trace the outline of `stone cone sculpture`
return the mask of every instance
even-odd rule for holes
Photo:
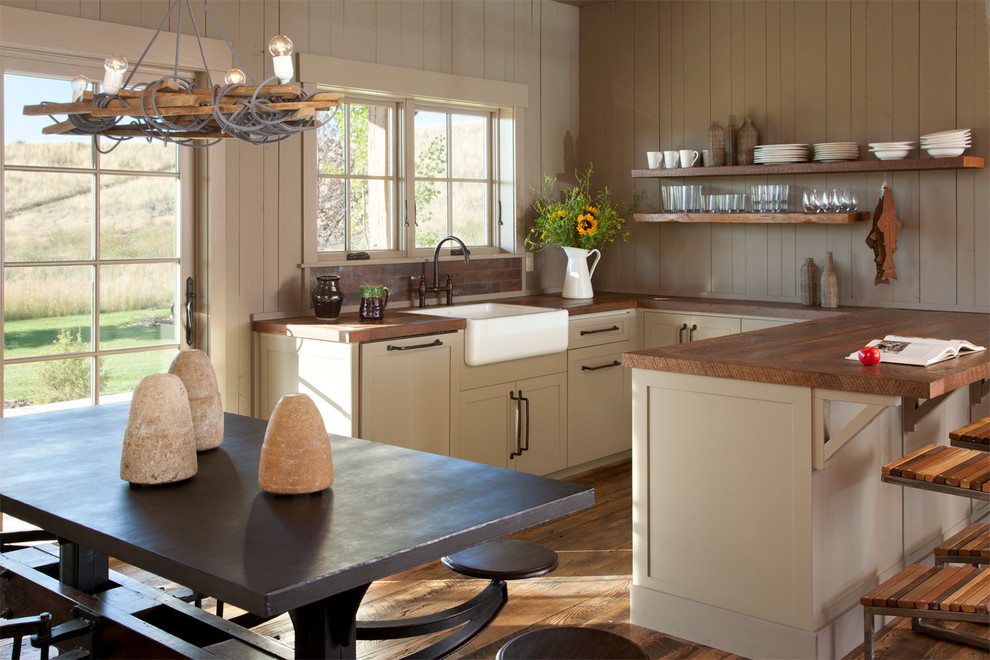
[[[147,375],[139,383],[133,394],[124,436],[120,468],[120,478],[133,484],[149,485],[171,483],[188,479],[197,473],[196,441],[186,388],[177,376],[165,373]]]
[[[312,399],[307,394],[287,394],[281,398],[274,408],[268,423],[261,452],[259,471],[259,485],[263,491],[285,495],[314,493],[330,487],[334,480],[330,441],[322,416]]]
[[[187,391],[196,441],[196,451],[204,451],[215,448],[221,444],[224,436],[223,409],[217,379],[209,357],[199,349],[180,350],[169,368],[169,373],[175,375],[181,379]]]

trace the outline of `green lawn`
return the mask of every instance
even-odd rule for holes
[[[91,350],[90,315],[77,315],[10,321],[5,324],[5,358],[13,358]],[[4,398],[8,400],[21,399],[39,403],[77,398],[80,388],[87,389],[90,378],[90,360],[84,358],[52,363],[39,363],[8,365],[4,368]],[[169,319],[169,309],[165,308],[106,313],[100,316],[101,349],[112,349],[177,343],[175,328],[171,323],[150,326],[152,319]],[[101,394],[113,394],[131,391],[146,374],[166,371],[176,351],[169,349],[110,356],[101,359]],[[66,332],[59,341],[59,333]]]

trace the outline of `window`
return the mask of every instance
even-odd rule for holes
[[[192,158],[174,145],[138,140],[125,141],[107,155],[99,153],[88,136],[43,136],[41,128],[51,123],[47,117],[29,119],[21,114],[22,106],[67,97],[70,78],[80,72],[74,67],[65,75],[13,72],[14,58],[6,58],[2,81],[4,102],[2,270],[2,384],[5,415],[41,410],[54,405],[82,405],[129,396],[142,376],[166,370],[179,347],[180,282],[192,260],[179,258],[190,249],[189,176],[183,176]]]
[[[455,234],[471,247],[493,246],[492,112],[471,112],[419,106],[408,100],[386,103],[351,98],[332,112],[322,113],[326,122],[316,134],[316,234],[317,252],[323,255],[368,251],[391,256],[402,255],[412,256],[417,248],[430,249],[444,236]],[[412,177],[400,176],[404,166],[412,171]],[[397,125],[405,126],[403,140]]]

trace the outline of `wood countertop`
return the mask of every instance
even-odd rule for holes
[[[626,353],[622,365],[634,368],[818,388],[930,399],[990,377],[990,350],[923,367],[882,363],[868,367],[845,358],[871,340],[891,334],[949,339],[966,339],[981,346],[990,346],[990,315],[985,314],[868,308],[856,308],[854,312],[811,321],[705,340],[697,343],[680,344]]]

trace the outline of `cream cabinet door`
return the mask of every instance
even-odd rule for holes
[[[451,377],[461,336],[451,333],[361,344],[361,387],[360,438],[443,455],[450,455]]]
[[[651,348],[687,342],[687,331],[690,326],[690,316],[686,314],[678,314],[663,312],[644,311],[642,332],[643,342],[643,348]]]
[[[514,393],[514,383],[507,383],[461,391],[459,399],[459,429],[457,446],[452,448],[452,456],[497,467],[508,467],[509,445],[515,446],[517,406],[515,401],[510,398],[510,393]]]
[[[623,352],[633,350],[632,342],[621,342],[568,351],[568,468],[631,449],[631,371],[621,365]]]
[[[522,419],[522,431],[518,449],[522,450],[520,455],[509,460],[510,466],[517,470],[539,475],[543,475],[566,468],[567,462],[566,443],[568,430],[567,409],[567,373],[557,373],[545,376],[517,381],[516,386],[517,395],[521,398],[519,409]],[[510,455],[517,452],[517,447],[511,446]]]
[[[690,321],[687,333],[688,341],[697,341],[710,338],[739,333],[741,328],[740,319],[736,317],[702,316],[696,316],[692,315]]]

